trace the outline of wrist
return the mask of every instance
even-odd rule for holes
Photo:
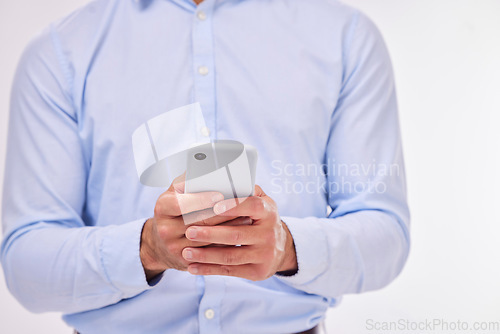
[[[283,221],[281,222],[286,233],[286,240],[284,258],[280,267],[277,273],[281,275],[290,276],[296,274],[298,270],[298,266],[294,241],[292,236],[286,224]]]
[[[146,222],[143,227],[141,235],[140,252],[140,257],[143,268],[146,276],[146,280],[149,281],[156,276],[160,274],[168,268],[163,268],[158,260],[156,253],[156,247],[154,246],[153,237],[154,222],[152,218],[149,218]]]

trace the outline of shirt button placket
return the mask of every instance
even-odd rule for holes
[[[198,72],[199,74],[204,76],[209,74],[209,72],[208,67],[204,66],[200,66],[198,69]]]
[[[208,334],[221,333],[221,306],[225,291],[225,278],[218,276],[204,276],[204,291],[200,301],[198,314],[199,328],[199,334]]]
[[[193,50],[194,94],[194,102],[200,102],[207,127],[206,133],[214,139],[216,136],[216,127],[215,74],[212,21],[215,0],[205,0],[195,9],[193,17],[193,28],[192,32]]]
[[[210,320],[214,318],[215,314],[215,311],[213,309],[209,308],[208,310],[207,308],[204,314],[206,319]]]
[[[196,15],[199,20],[201,21],[205,21],[207,17],[205,12],[202,10],[198,10]]]
[[[201,135],[212,139],[216,139],[216,126],[215,73],[212,24],[213,10],[215,0],[204,0],[195,10],[193,14],[193,28],[192,32],[193,50],[193,62],[194,102],[200,102],[205,120],[206,127],[202,127],[200,130]],[[224,279],[220,277],[208,276],[203,276],[204,288],[202,297],[200,301],[198,314],[199,330],[199,334],[206,334],[221,333],[220,316],[220,312],[222,300],[224,296],[225,286]]]

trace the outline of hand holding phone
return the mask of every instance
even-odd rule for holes
[[[256,168],[258,156],[257,150],[253,147],[249,145],[245,145],[237,141],[227,140],[221,140],[194,147],[188,150],[185,189],[185,193],[192,193],[212,191],[216,191],[222,193],[226,199],[248,197],[254,194]]]

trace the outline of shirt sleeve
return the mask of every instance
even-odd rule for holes
[[[298,263],[298,272],[293,276],[287,277],[276,275],[280,280],[306,292],[333,298],[346,294],[363,292],[383,287],[392,281],[402,270],[409,252],[409,211],[407,206],[405,176],[398,117],[398,110],[391,62],[382,37],[372,22],[359,12],[354,18],[344,45],[343,64],[343,84],[336,107],[332,114],[326,153],[328,203],[332,210],[328,218],[309,217],[305,218],[282,217],[294,239]]]
[[[1,259],[8,288],[25,307],[33,312],[52,311],[71,313],[100,308],[134,296],[152,287],[146,281],[139,254],[141,232],[145,219],[129,222],[112,222],[117,225],[102,227],[86,226],[82,218],[85,203],[86,183],[90,165],[85,158],[78,132],[78,121],[71,96],[71,66],[64,62],[64,57],[57,43],[57,36],[48,28],[33,40],[26,49],[19,63],[12,89],[7,153],[4,184],[2,215],[4,237],[1,248]]]

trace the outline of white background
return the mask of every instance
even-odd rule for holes
[[[436,318],[448,321],[500,321],[500,176],[500,42],[500,0],[345,0],[367,13],[376,23],[386,39],[394,64],[400,104],[401,121],[408,176],[410,203],[412,214],[412,249],[409,261],[401,276],[390,286],[380,291],[360,295],[346,296],[341,306],[329,312],[327,324],[330,333],[369,333],[366,321],[397,321],[402,318],[417,322]],[[3,175],[10,85],[19,56],[29,39],[47,24],[87,2],[83,0],[0,0],[0,174]],[[1,274],[0,283],[0,333],[71,333],[56,314],[32,315],[25,310],[9,295]],[[394,333],[406,333],[411,331],[394,331]]]

